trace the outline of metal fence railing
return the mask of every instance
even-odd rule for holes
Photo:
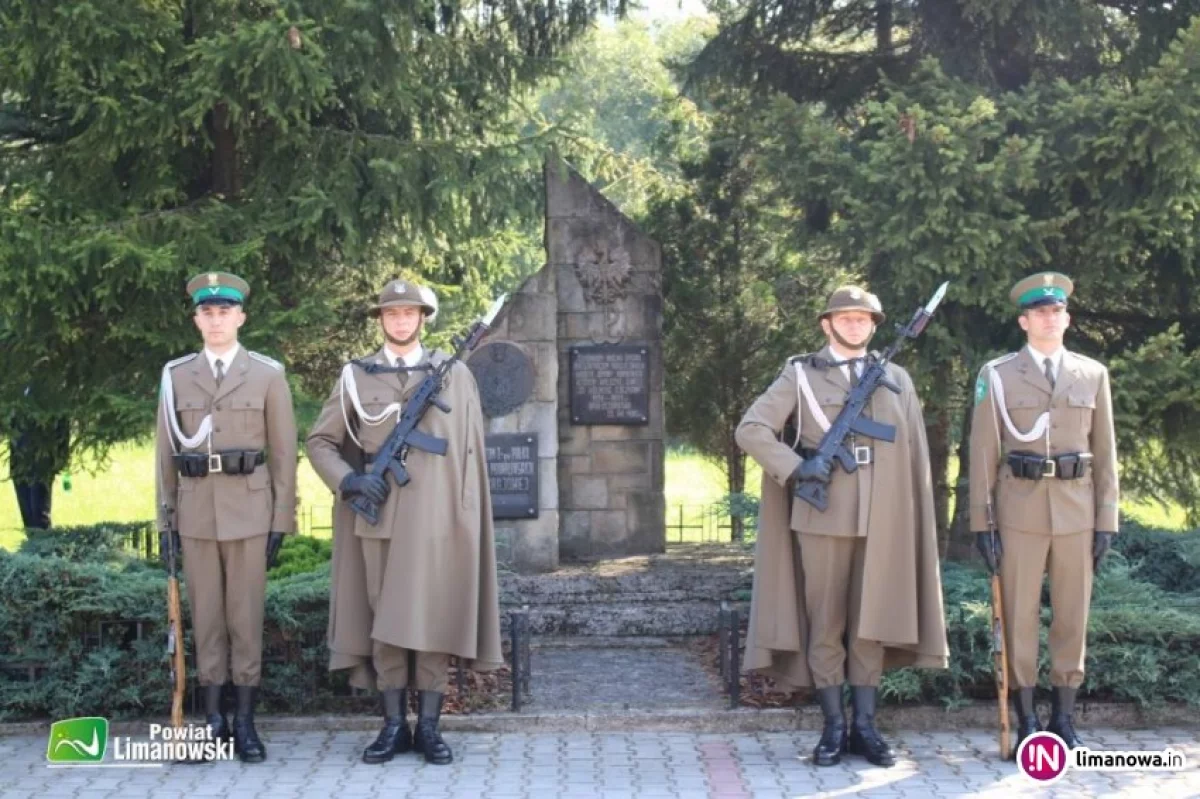
[[[709,504],[679,504],[668,508],[666,516],[666,539],[668,543],[717,543],[733,541],[734,525],[728,506],[723,503]],[[754,539],[757,527],[757,516],[747,515],[743,517],[743,540],[750,541]]]

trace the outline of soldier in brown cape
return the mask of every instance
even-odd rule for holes
[[[238,345],[237,332],[246,319],[241,307],[251,291],[245,281],[232,274],[215,272],[198,275],[187,283],[187,292],[195,305],[195,322],[204,339],[204,349],[167,363],[163,370],[156,440],[158,520],[163,557],[172,546],[181,554],[192,618],[198,678],[203,691],[207,720],[215,737],[225,739],[232,733],[221,709],[221,687],[231,676],[238,699],[232,731],[235,748],[243,762],[261,762],[266,751],[254,727],[254,707],[260,682],[266,572],[273,565],[285,534],[295,532],[297,456],[297,434],[290,392],[282,364]]]
[[[450,369],[440,397],[451,412],[432,409],[421,420],[419,431],[448,441],[445,456],[410,449],[406,463],[412,482],[399,489],[391,478],[374,476],[366,469],[394,427],[405,403],[432,368],[450,356],[424,347],[419,338],[425,322],[437,314],[436,298],[428,288],[400,279],[386,285],[370,314],[379,318],[386,343],[378,352],[347,364],[306,441],[314,469],[335,494],[333,562],[328,636],[332,670],[349,669],[352,686],[381,691],[385,723],[377,738],[363,753],[364,762],[381,763],[412,749],[436,765],[452,762],[452,752],[437,730],[451,655],[475,670],[493,669],[502,663],[493,526],[481,406],[473,374],[460,361]],[[347,502],[358,494],[381,506],[376,526],[352,511]],[[417,689],[419,710],[415,734],[408,728],[407,713],[409,687]]]
[[[1053,617],[1049,633],[1053,705],[1047,730],[1060,736],[1069,748],[1083,746],[1073,726],[1074,697],[1084,678],[1086,635],[1093,576],[1117,532],[1119,495],[1115,435],[1108,369],[1096,361],[1063,348],[1063,337],[1071,319],[1066,307],[1074,285],[1066,275],[1046,271],[1023,278],[1011,289],[1010,300],[1020,309],[1019,323],[1028,338],[1026,347],[985,364],[978,377],[970,442],[970,525],[990,571],[1001,576],[1012,690],[1018,721],[1017,744],[1040,729],[1034,704],[1043,575],[1049,571]],[[999,563],[992,549],[987,519],[990,505],[999,531]]]
[[[824,715],[824,729],[812,756],[816,765],[838,764],[843,753],[857,754],[882,767],[894,764],[894,754],[874,726],[877,689],[884,670],[904,666],[947,668],[948,659],[928,448],[920,403],[909,375],[896,364],[887,365],[888,378],[902,389],[899,395],[880,389],[871,396],[868,416],[896,428],[895,442],[865,439],[849,442],[859,467],[854,475],[837,468],[814,451],[862,372],[867,343],[885,317],[875,295],[849,285],[834,292],[819,320],[829,343],[819,354],[792,357],[767,391],[752,404],[736,431],[738,444],[761,465],[763,473],[750,622],[744,668],[764,672],[785,688],[814,687]],[[823,513],[793,495],[795,477],[828,482],[829,506]],[[842,700],[843,682],[850,682],[854,717],[848,735]],[[793,430],[781,441],[786,426]]]

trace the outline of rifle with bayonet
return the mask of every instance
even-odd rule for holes
[[[814,456],[839,463],[846,473],[855,473],[859,464],[856,454],[846,443],[853,434],[889,442],[895,441],[896,431],[895,426],[877,422],[862,415],[873,393],[880,385],[899,395],[901,389],[887,377],[886,368],[908,339],[914,339],[921,334],[947,290],[948,282],[944,282],[926,305],[917,309],[912,318],[905,326],[897,325],[898,336],[883,353],[873,352],[866,357],[866,365],[858,384],[852,388],[843,407],[822,438]],[[828,508],[828,485],[817,479],[801,479],[796,482],[795,495],[822,512]]]
[[[464,336],[455,336],[452,340],[455,348],[452,356],[434,367],[404,404],[398,423],[374,457],[367,471],[386,480],[389,473],[399,488],[411,482],[406,463],[408,451],[414,449],[441,456],[446,454],[448,445],[446,440],[418,431],[417,427],[431,407],[435,407],[443,413],[450,413],[451,409],[439,396],[443,388],[446,377],[454,364],[475,348],[494,322],[508,295],[503,295],[494,302],[485,316],[473,324]],[[372,525],[378,524],[380,506],[365,496],[357,495],[348,502],[349,507]]]
[[[1011,757],[1011,744],[1009,710],[1007,701],[1008,693],[1008,662],[1006,650],[1006,633],[1004,619],[1003,599],[999,574],[993,572],[990,579],[991,595],[991,605],[993,672],[997,688],[999,721],[999,746],[1002,759],[1007,760]],[[987,520],[994,561],[998,564],[1000,560],[999,542],[999,532],[996,524],[990,493],[987,504]]]

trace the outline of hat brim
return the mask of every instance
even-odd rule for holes
[[[1020,310],[1023,311],[1045,306],[1059,306],[1066,307],[1068,303],[1066,298],[1054,297],[1038,298],[1020,306]]]
[[[396,307],[418,307],[422,309],[426,317],[430,316],[436,312],[436,309],[425,303],[408,300],[399,300],[392,302],[388,302],[371,306],[368,311],[368,315],[372,317],[379,317],[385,308]]]
[[[871,315],[875,324],[878,325],[886,321],[886,316],[883,312],[864,305],[853,305],[843,307],[825,310],[818,319],[824,319],[834,314],[848,312],[863,312]]]
[[[244,305],[244,301],[228,297],[215,296],[210,298],[201,298],[194,303],[194,307],[198,308],[206,305],[229,306],[240,306]]]

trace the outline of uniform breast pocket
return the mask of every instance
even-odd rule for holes
[[[817,396],[817,401],[820,406],[822,411],[830,422],[834,420],[843,407],[845,396],[833,393],[825,393]]]
[[[195,435],[203,419],[209,412],[207,401],[202,399],[177,399],[176,404],[176,409],[185,435],[190,436]]]
[[[1072,422],[1079,426],[1085,435],[1089,434],[1092,426],[1092,416],[1095,409],[1095,395],[1073,393],[1067,397],[1068,410]]]
[[[1029,396],[1017,396],[1015,397],[1006,397],[1005,403],[1009,416],[1014,424],[1020,431],[1025,432],[1032,428],[1039,416],[1046,410],[1042,401],[1035,397]]]
[[[236,398],[231,401],[230,408],[234,413],[237,429],[242,432],[255,433],[265,433],[265,421],[264,417],[265,399],[261,397],[250,397],[248,398]]]

